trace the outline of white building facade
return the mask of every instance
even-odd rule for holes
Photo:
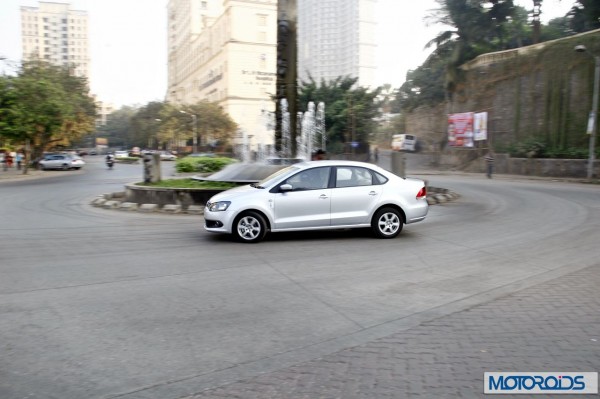
[[[330,81],[342,76],[358,77],[358,85],[366,87],[375,88],[376,72],[376,10],[377,0],[298,0],[298,75],[300,80],[307,81],[311,75],[318,84],[323,80]]]
[[[275,94],[277,0],[169,0],[168,7],[168,79],[167,100],[174,104],[191,104],[200,101],[214,102],[221,106],[240,127],[240,135],[234,144],[248,143],[253,151],[273,145],[274,137],[273,125],[269,123],[269,113],[275,111],[271,96]],[[209,136],[201,140],[210,140]]]
[[[39,2],[39,7],[21,7],[21,25],[23,60],[29,60],[38,59],[62,66],[75,65],[75,76],[90,78],[90,62],[88,44],[88,16],[85,11],[71,10],[69,4],[49,2]]]

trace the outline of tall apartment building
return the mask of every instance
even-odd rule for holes
[[[358,77],[358,85],[375,88],[376,70],[376,20],[375,15],[377,0],[298,0],[298,75],[300,79],[306,81],[310,75],[319,83],[322,79],[329,81],[341,76]]]
[[[39,7],[21,6],[21,25],[23,60],[37,59],[44,60],[56,65],[75,65],[75,75],[89,78],[90,62],[88,48],[88,17],[86,11],[70,10],[70,4],[49,2],[39,2]]]
[[[277,0],[170,0],[168,4],[168,77],[167,100],[175,104],[189,104],[204,100],[218,103],[240,127],[254,150],[260,145],[272,145],[274,132],[268,125],[265,115],[275,109],[270,97],[275,93]],[[201,146],[211,137],[201,137]],[[241,138],[236,142],[241,143]]]

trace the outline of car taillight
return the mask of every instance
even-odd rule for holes
[[[416,199],[421,199],[426,198],[426,187],[422,187],[418,193],[417,192]]]

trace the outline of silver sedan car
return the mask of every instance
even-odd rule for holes
[[[204,214],[206,231],[231,234],[240,241],[250,243],[261,241],[268,232],[358,228],[370,227],[376,236],[383,238],[393,238],[399,234],[404,225],[424,220],[428,211],[425,182],[418,179],[402,178],[372,164],[347,161],[313,161],[295,164],[279,171],[257,183],[228,190],[213,196],[206,205]]]

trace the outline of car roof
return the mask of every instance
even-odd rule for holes
[[[303,167],[326,166],[354,166],[365,167],[373,169],[381,170],[381,168],[375,164],[363,162],[356,161],[340,160],[318,160],[316,161],[306,161],[294,164],[296,166]]]

